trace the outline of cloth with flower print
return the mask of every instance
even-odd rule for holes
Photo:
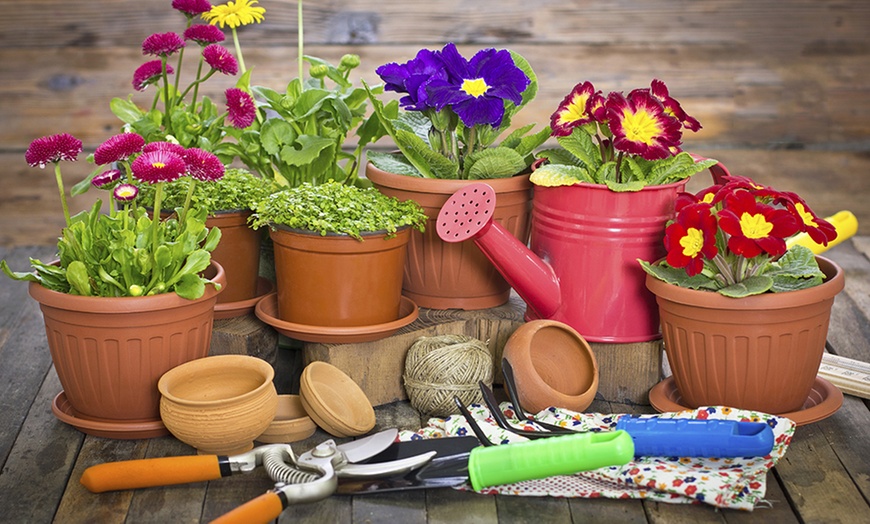
[[[702,503],[724,508],[751,510],[764,501],[767,473],[785,453],[794,433],[795,423],[789,419],[761,413],[724,407],[702,407],[698,409],[650,416],[667,418],[716,419],[765,422],[772,427],[775,438],[774,446],[769,456],[725,459],[642,457],[621,466],[607,467],[568,476],[558,476],[487,488],[480,493],[526,496],[544,496],[586,498],[646,499],[671,503]],[[579,432],[613,430],[620,414],[582,413],[550,407],[534,416],[539,421],[571,428]],[[445,419],[431,418],[426,427],[415,432],[405,431],[400,434],[400,440],[473,435],[462,415],[454,415]],[[505,444],[527,440],[497,426],[486,407],[474,404],[468,408],[491,442]],[[532,430],[541,430],[532,424],[519,422],[510,404],[506,402],[500,406],[505,416],[517,427]],[[470,485],[465,484],[458,489],[471,490]]]

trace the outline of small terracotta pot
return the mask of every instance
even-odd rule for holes
[[[373,407],[363,391],[350,377],[336,367],[325,362],[316,361],[307,365],[302,373],[300,381],[300,396],[304,409],[319,426],[332,435],[338,437],[350,437],[365,434],[373,428],[376,421]]]
[[[578,332],[566,324],[551,320],[533,320],[519,327],[508,340],[504,348],[503,357],[508,360],[513,370],[519,401],[524,410],[536,413],[549,407],[556,407],[582,412],[592,403],[598,388],[598,365],[591,347]]]
[[[265,443],[288,443],[306,439],[316,431],[317,426],[304,409],[299,395],[279,395],[275,417],[266,430],[254,440]]]
[[[834,296],[843,289],[845,280],[842,269],[833,262],[822,257],[815,257],[826,278],[824,284],[807,289],[782,293],[769,293],[741,298],[730,298],[714,292],[680,288],[647,275],[646,285],[656,296],[660,311],[665,349],[683,404],[688,407],[720,405],[775,414],[794,412],[802,408],[814,384],[824,350]]]
[[[273,420],[277,411],[278,397],[273,381],[275,371],[269,363],[261,359],[245,355],[218,355],[204,358],[181,365],[165,373],[158,382],[158,388],[162,396],[160,403],[160,415],[165,425],[176,438],[194,447],[202,454],[231,455],[247,451],[253,448],[253,440],[264,432]]]
[[[396,321],[399,317],[402,292],[402,270],[411,228],[403,227],[390,239],[385,232],[362,235],[365,240],[359,241],[347,235],[321,235],[315,232],[277,227],[269,232],[274,244],[278,313],[280,320],[300,325],[341,327],[378,325]]]
[[[439,309],[453,309],[474,310],[494,307],[509,301],[510,286],[495,267],[473,243],[448,243],[441,240],[436,232],[436,221],[441,208],[454,192],[477,181],[420,178],[385,172],[368,163],[366,167],[366,176],[380,192],[403,201],[413,200],[423,208],[428,217],[425,232],[412,231],[404,268],[403,293],[421,307]],[[529,220],[532,196],[532,185],[527,174],[512,177],[486,180],[497,193],[497,205],[493,217],[514,236],[525,244],[529,237]]]

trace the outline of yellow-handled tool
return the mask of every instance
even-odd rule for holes
[[[815,254],[819,254],[854,236],[857,232],[858,227],[858,223],[857,219],[853,213],[847,210],[844,210],[824,219],[832,224],[837,232],[837,237],[826,246],[814,242],[807,233],[800,233],[786,240],[787,247],[790,248],[795,245],[800,245],[808,248]]]

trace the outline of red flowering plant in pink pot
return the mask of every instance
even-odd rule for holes
[[[722,185],[713,185],[696,194],[680,193],[676,202],[676,218],[666,226],[664,241],[667,252],[666,260],[655,262],[639,261],[647,273],[663,281],[685,288],[711,290],[729,297],[742,297],[764,293],[800,290],[821,284],[826,276],[820,270],[812,251],[801,245],[788,246],[787,239],[803,231],[817,244],[826,245],[838,236],[834,226],[814,213],[803,199],[796,194],[762,186],[745,177],[726,176]]]

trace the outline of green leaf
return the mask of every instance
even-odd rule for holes
[[[459,166],[455,163],[438,152],[432,150],[420,137],[413,133],[402,129],[396,129],[396,136],[397,144],[411,163],[425,176],[446,179],[457,179],[459,172]]]
[[[133,101],[115,97],[110,102],[110,111],[123,122],[129,124],[133,124],[140,120],[145,114]]]
[[[75,292],[75,294],[83,296],[91,296],[92,294],[89,276],[88,274],[86,265],[82,261],[76,260],[67,265],[66,277],[71,287]]]
[[[558,148],[551,149],[545,149],[537,153],[537,158],[546,158],[550,164],[572,165],[579,166],[583,165],[577,158],[564,149]]]
[[[518,153],[524,157],[530,155],[550,138],[552,132],[548,126],[538,132],[524,137],[520,140],[520,144],[514,148]]]
[[[573,185],[579,182],[583,182],[596,183],[590,175],[585,167],[571,165],[557,164],[547,164],[538,168],[532,173],[530,178],[531,182],[539,186],[550,187]]]
[[[298,148],[293,145],[288,145],[283,147],[280,154],[281,159],[287,164],[293,166],[305,166],[310,164],[316,160],[324,150],[336,144],[332,139],[308,135],[300,135],[297,140]]]
[[[698,290],[715,290],[719,288],[714,280],[701,274],[690,276],[687,275],[684,269],[675,268],[663,263],[659,264],[654,264],[638,259],[638,261],[645,272],[664,282],[681,287]]]
[[[201,298],[205,291],[205,283],[197,274],[185,273],[174,286],[174,291],[181,297],[190,300]]]
[[[575,128],[570,135],[563,137],[557,139],[560,145],[584,165],[591,170],[597,170],[600,165],[602,160],[600,150],[595,144],[591,136],[580,128]]]
[[[280,119],[270,119],[264,123],[260,133],[260,142],[264,150],[271,155],[278,155],[284,146],[296,142],[297,134],[289,123]]]
[[[373,151],[367,151],[366,156],[367,160],[371,162],[377,168],[387,172],[409,176],[422,177],[420,173],[403,155],[399,154],[388,153]]]
[[[604,181],[609,189],[615,192],[634,192],[639,191],[646,186],[645,182],[638,180],[634,180],[627,182],[617,182],[609,179]]]
[[[758,275],[746,278],[742,281],[720,289],[718,292],[727,297],[738,298],[764,293],[770,290],[773,285],[773,278],[763,275]]]
[[[509,51],[516,66],[524,72],[530,81],[529,86],[523,91],[521,104],[518,107],[518,109],[523,107],[536,97],[538,86],[537,77],[529,62],[522,56],[520,54],[513,51]]]
[[[505,147],[496,147],[478,151],[467,157],[465,166],[467,173],[466,179],[471,179],[475,180],[501,178],[513,176],[526,168],[526,164],[522,156],[512,149]]]

